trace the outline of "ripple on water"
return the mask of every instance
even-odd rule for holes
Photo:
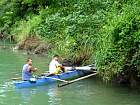
[[[0,87],[0,97],[6,97],[5,92],[5,90],[2,90]]]
[[[2,85],[1,83],[0,90],[0,97],[6,97],[6,94],[5,93],[13,90],[14,86],[13,88],[13,82],[8,82],[10,81],[6,82],[5,81]]]

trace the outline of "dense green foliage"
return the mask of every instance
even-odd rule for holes
[[[58,53],[66,57],[71,57],[75,63],[79,64],[86,63],[92,63],[96,62],[97,68],[104,79],[108,80],[114,76],[124,72],[128,76],[127,79],[129,78],[129,73],[135,72],[136,76],[138,76],[140,69],[139,63],[140,57],[140,41],[139,43],[140,37],[140,24],[139,26],[140,20],[140,0],[79,0],[1,0],[0,3],[1,8],[0,11],[0,33],[4,35],[13,35],[17,42],[33,36],[40,38],[44,41],[53,45],[53,49],[50,53]]]
[[[140,65],[139,67],[140,61],[140,17],[139,13],[140,15],[139,1],[131,0],[131,1],[124,2],[126,1],[121,1],[121,3],[117,2],[117,1],[113,3],[112,8],[112,9],[108,11],[106,15],[107,17],[106,24],[104,24],[98,35],[98,39],[96,57],[97,67],[99,67],[98,69],[101,71],[104,78],[105,79],[109,79],[113,76],[121,73],[127,75],[126,79],[132,79],[137,78],[136,75],[138,76],[138,74],[140,71]]]
[[[1,27],[0,29],[2,34],[9,35],[13,35],[16,40],[19,41],[25,40],[27,37],[31,36],[35,36],[41,38],[47,42],[50,43],[54,44],[53,53],[60,53],[61,55],[71,57],[74,61],[76,63],[81,64],[87,60],[92,62],[91,56],[94,56],[93,52],[95,48],[95,34],[97,33],[101,26],[103,20],[102,15],[103,8],[104,8],[106,3],[101,0],[78,0],[80,1],[74,0],[49,0],[45,2],[45,0],[40,1],[30,0],[22,0],[16,1],[18,0],[8,1],[10,0],[4,1],[0,3],[4,7],[0,10],[3,11],[1,15]]]

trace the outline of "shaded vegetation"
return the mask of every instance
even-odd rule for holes
[[[131,85],[136,85],[139,80],[140,68],[139,64],[140,60],[140,17],[139,13],[140,9],[140,0],[78,0],[1,0],[0,3],[0,37],[6,37],[14,39],[17,43],[21,42],[25,43],[28,38],[38,39],[38,41],[47,44],[49,44],[42,48],[46,50],[51,54],[57,53],[61,55],[66,59],[71,58],[72,63],[79,65],[83,64],[96,63],[97,69],[104,80],[110,80],[114,77],[119,77],[119,79],[121,74],[121,80],[125,80],[131,83]],[[40,49],[42,45],[38,44],[35,49],[38,54],[37,49]],[[35,47],[30,44],[29,48],[30,47]]]

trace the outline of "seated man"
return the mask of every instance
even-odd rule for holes
[[[58,74],[62,72],[63,71],[64,73],[64,68],[59,62],[59,56],[58,55],[54,55],[51,62],[50,61],[49,68],[49,73],[52,74]]]
[[[29,81],[31,77],[32,79],[32,72],[34,72],[38,69],[37,68],[33,68],[32,65],[32,59],[30,58],[28,58],[27,61],[26,65],[25,63],[22,70],[22,80],[27,81],[28,79]]]

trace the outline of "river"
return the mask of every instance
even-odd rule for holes
[[[21,70],[22,66],[25,62],[27,57],[29,57],[30,56],[23,52],[18,52],[7,49],[0,49],[0,105],[140,105],[140,92],[137,90],[131,89],[125,86],[121,86],[113,84],[105,84],[98,80],[94,77],[77,82],[74,83],[60,88],[57,87],[58,83],[44,86],[40,86],[31,88],[21,89],[16,89],[13,84],[13,82],[10,78],[22,76],[21,75]],[[50,59],[46,56],[29,55],[33,58],[33,63],[36,67],[40,68],[39,69],[38,73],[40,73],[48,70],[48,63]]]

